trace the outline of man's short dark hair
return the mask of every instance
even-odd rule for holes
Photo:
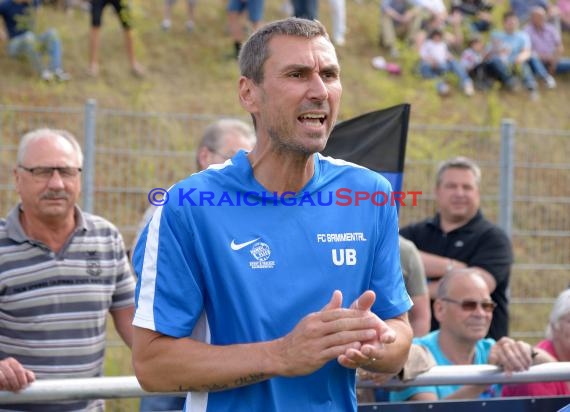
[[[288,36],[304,37],[310,39],[321,36],[331,41],[325,27],[318,21],[292,17],[286,19],[278,20],[267,24],[253,33],[241,49],[239,56],[239,64],[241,75],[253,80],[256,84],[260,84],[264,79],[263,67],[265,62],[269,57],[268,42],[275,36],[281,35]]]
[[[449,169],[457,169],[470,170],[474,174],[477,186],[479,186],[481,178],[481,171],[479,166],[472,159],[465,157],[461,156],[449,159],[441,163],[438,168],[436,175],[436,187],[441,184],[442,176],[445,171]]]
[[[512,10],[507,10],[503,15],[502,21],[504,22],[505,21],[509,18],[513,17],[517,17],[516,13]]]

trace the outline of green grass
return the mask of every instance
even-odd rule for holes
[[[174,26],[170,32],[160,31],[162,1],[134,0],[137,54],[149,73],[142,81],[131,76],[125,55],[121,28],[111,9],[106,10],[103,19],[101,50],[101,75],[95,79],[86,76],[89,21],[88,13],[76,10],[66,13],[45,8],[40,15],[40,27],[54,26],[59,29],[64,45],[64,65],[75,77],[69,84],[49,85],[36,80],[25,62],[9,59],[4,52],[0,52],[0,65],[2,69],[0,103],[39,106],[82,105],[87,98],[96,98],[100,107],[138,110],[243,115],[236,96],[238,71],[236,62],[226,57],[233,49],[226,30],[225,0],[201,1],[197,8],[197,25],[194,33],[188,34],[184,27],[184,4],[176,4],[174,11]],[[382,53],[378,46],[378,0],[347,1],[349,33],[346,46],[338,50],[344,88],[340,117],[345,118],[405,101],[412,103],[412,121],[419,124],[462,124],[498,126],[501,118],[513,118],[520,127],[568,129],[570,120],[566,103],[570,97],[570,79],[559,77],[559,87],[554,91],[543,91],[541,102],[530,102],[526,93],[510,94],[494,91],[468,98],[457,91],[449,98],[441,99],[436,95],[433,82],[422,80],[411,74],[416,60],[412,52],[404,53],[400,62],[404,68],[403,76],[393,76],[373,69],[370,62],[373,57]],[[266,3],[266,20],[282,17],[279,10],[281,0],[273,0]],[[321,2],[320,16],[323,23],[330,27],[329,2]]]

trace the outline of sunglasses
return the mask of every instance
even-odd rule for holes
[[[497,305],[494,301],[487,301],[465,300],[459,301],[449,298],[441,298],[441,300],[459,305],[463,311],[467,311],[471,312],[476,310],[479,304],[483,310],[488,313],[492,313]]]

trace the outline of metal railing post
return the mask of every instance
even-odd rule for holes
[[[501,123],[500,167],[499,196],[499,225],[506,233],[510,239],[512,236],[513,208],[514,174],[515,125],[514,121],[510,119],[503,119]]]
[[[84,144],[83,183],[83,187],[82,191],[83,195],[83,210],[90,213],[93,213],[94,205],[94,185],[95,163],[95,155],[96,145],[95,141],[96,137],[96,118],[97,104],[95,99],[88,99],[85,104],[84,117]]]

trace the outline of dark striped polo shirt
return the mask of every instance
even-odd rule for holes
[[[124,308],[134,304],[134,277],[127,259],[123,240],[116,227],[103,218],[83,212],[76,207],[77,228],[59,252],[55,253],[42,243],[27,237],[20,223],[20,206],[11,210],[6,220],[0,219],[0,359],[12,356],[36,374],[36,378],[43,379],[95,377],[102,375],[105,347],[107,315],[109,311]],[[76,401],[65,404],[49,405],[0,405],[0,410],[52,411],[101,411],[103,402],[99,401]]]

